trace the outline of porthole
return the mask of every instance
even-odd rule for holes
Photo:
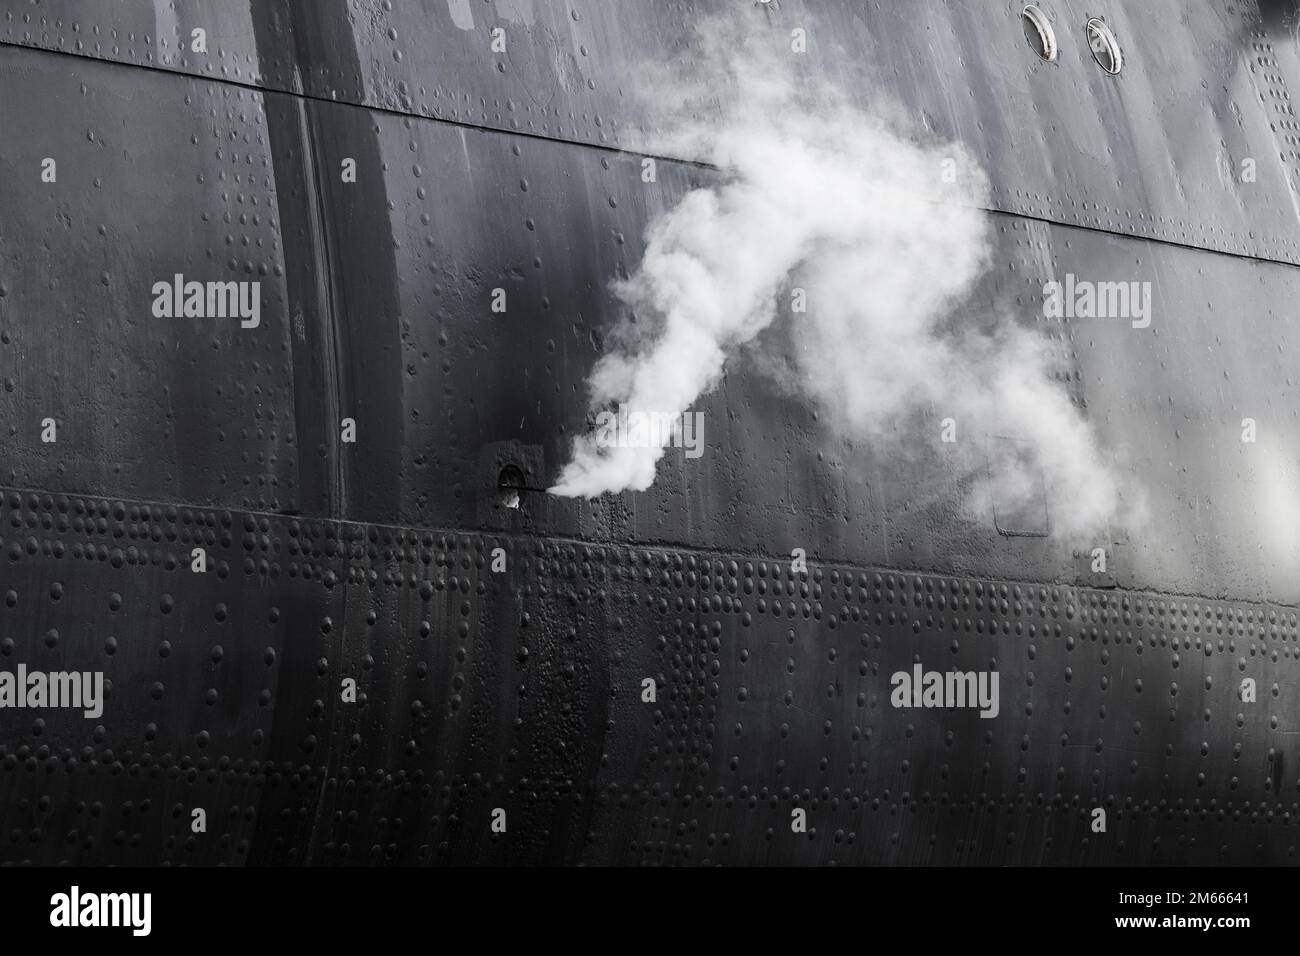
[[[501,471],[498,478],[498,506],[510,509],[519,509],[521,505],[521,494],[524,489],[524,474],[519,467],[511,464],[505,466]]]
[[[1026,38],[1032,49],[1044,60],[1051,62],[1055,60],[1057,55],[1057,46],[1054,31],[1046,15],[1037,6],[1027,5],[1022,12],[1022,23]]]
[[[1117,40],[1107,25],[1100,19],[1094,18],[1087,21],[1086,28],[1089,46],[1096,61],[1107,73],[1114,75],[1121,71],[1123,63],[1122,54]]]

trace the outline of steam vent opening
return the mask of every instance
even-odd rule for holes
[[[521,470],[515,465],[507,465],[501,471],[498,478],[499,500],[499,506],[519,510],[521,502],[521,494],[524,487],[524,476]]]
[[[1089,46],[1095,59],[1102,68],[1111,75],[1118,74],[1122,68],[1122,54],[1117,40],[1105,23],[1094,17],[1087,22],[1086,27]]]
[[[1027,41],[1040,58],[1049,62],[1055,61],[1057,54],[1057,46],[1054,31],[1046,15],[1037,6],[1029,5],[1022,12],[1022,23]]]

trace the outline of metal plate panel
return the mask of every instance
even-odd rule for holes
[[[1265,17],[1254,4],[1117,3],[1099,10],[1066,0],[1041,3],[1055,26],[1060,52],[1056,63],[1041,62],[1025,41],[1018,2],[886,4],[776,2],[735,4],[629,0],[556,4],[498,0],[489,6],[452,0],[399,4],[369,0],[224,5],[219,11],[194,2],[98,4],[83,0],[6,0],[0,7],[0,41],[201,76],[460,123],[603,146],[654,150],[656,138],[643,84],[646,64],[664,61],[691,43],[693,27],[713,16],[716,29],[750,30],[778,50],[788,50],[792,29],[806,31],[807,53],[789,53],[810,85],[833,83],[867,103],[883,95],[896,100],[934,136],[964,142],[994,178],[993,209],[1236,254],[1300,263],[1296,192],[1300,184],[1300,132],[1289,90],[1297,80],[1296,37],[1284,19]],[[1092,60],[1083,23],[1099,14],[1109,23],[1124,49],[1124,70],[1110,77]],[[211,38],[206,56],[189,50],[192,29],[205,28]],[[504,30],[505,53],[493,51],[492,30]],[[1256,180],[1243,181],[1243,161],[1254,161]],[[1190,90],[1178,77],[1204,78]]]
[[[805,576],[772,555],[608,547],[195,509],[149,511],[158,544],[120,562],[116,544],[141,530],[142,503],[4,493],[0,505],[4,542],[36,541],[3,559],[0,653],[6,666],[105,670],[114,684],[102,722],[43,711],[42,724],[7,709],[0,744],[5,862],[810,864],[841,863],[1197,864],[1290,862],[1295,854],[1297,770],[1294,696],[1300,641],[1293,609],[813,563]],[[998,669],[1001,681],[1000,715],[982,720],[975,711],[891,708],[890,675],[917,662],[934,669]],[[201,578],[184,561],[193,540],[208,541],[215,565]],[[1259,703],[1243,705],[1236,692],[1244,676],[1258,681]],[[192,808],[208,809],[207,838],[188,832]],[[1090,830],[1094,807],[1109,813],[1107,834]],[[808,812],[808,833],[790,832],[793,809]],[[507,832],[490,831],[491,812],[506,809]],[[490,571],[493,548],[506,550],[507,571]],[[342,701],[345,677],[357,679],[357,702]],[[657,701],[642,702],[645,677],[657,680]],[[76,522],[86,514],[103,515],[104,527]]]
[[[0,230],[0,407],[6,424],[4,473],[10,482],[33,487],[136,495],[143,499],[293,508],[297,494],[292,367],[276,194],[261,92],[132,70],[6,46],[0,53],[0,127],[5,130]],[[261,319],[258,328],[242,328],[240,319],[155,318],[155,282],[172,283],[177,273],[189,281],[260,282]],[[44,159],[54,160],[55,182],[42,182]],[[44,419],[55,420],[54,442],[43,441]],[[60,122],[48,122],[51,102],[59,103]]]

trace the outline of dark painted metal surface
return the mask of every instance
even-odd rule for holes
[[[644,184],[635,138],[635,54],[677,48],[707,4],[244,4],[88,4],[0,2],[0,411],[6,424],[0,518],[0,662],[106,671],[113,689],[104,718],[0,711],[0,859],[43,863],[638,862],[1134,863],[1293,862],[1296,796],[1297,531],[1277,533],[1299,493],[1241,456],[1240,419],[1258,418],[1272,460],[1299,464],[1289,319],[1297,297],[1294,124],[1287,83],[1299,75],[1287,16],[1229,4],[1049,7],[1063,34],[1061,61],[1045,65],[1026,48],[1014,4],[741,8],[734,15],[812,24],[811,69],[864,89],[884,84],[937,133],[966,140],[992,172],[997,261],[969,304],[975,315],[1004,308],[1069,344],[1071,395],[1150,501],[1154,527],[1109,529],[1113,565],[1104,587],[1080,570],[1079,542],[1007,535],[955,516],[953,479],[933,446],[902,463],[865,446],[822,457],[827,435],[811,408],[740,365],[701,403],[717,455],[664,458],[652,489],[580,504],[525,491],[520,510],[500,508],[496,476],[506,461],[548,485],[586,419],[581,386],[617,313],[606,285],[640,261],[645,224],[714,172],[669,160]],[[1162,305],[1151,329],[1041,320],[1041,284],[1069,271],[1152,281]],[[889,708],[887,676],[919,659],[927,664],[1001,672],[1002,716]],[[173,275],[262,281],[262,322],[154,319],[148,289]],[[1125,72],[1108,80],[1067,27],[1103,11],[1126,47]],[[176,51],[201,16],[213,52],[202,61]],[[58,189],[35,184],[42,156],[59,156]],[[510,57],[490,54],[485,30],[506,25]],[[791,548],[808,549],[810,573],[789,574]],[[1258,680],[1257,705],[1235,697],[1242,676]],[[1258,183],[1236,181],[1242,158],[1258,158]],[[790,833],[792,807],[808,809],[809,834]],[[194,546],[210,551],[206,576],[188,570]],[[1095,806],[1113,814],[1108,834],[1089,830]],[[209,834],[190,832],[192,807],[208,810]],[[510,812],[507,835],[488,829],[494,807]],[[341,418],[357,419],[358,444],[340,442]],[[489,311],[495,287],[509,290],[508,314]],[[485,570],[496,546],[507,549],[506,573]],[[363,697],[344,705],[339,682],[351,676]],[[39,440],[44,417],[60,423],[57,444]],[[338,177],[348,156],[364,171],[352,185]],[[639,700],[646,676],[661,686],[656,705]]]
[[[409,3],[357,0],[297,4],[282,0],[104,4],[90,0],[5,0],[0,5],[0,42],[31,46],[460,123],[583,143],[639,149],[655,144],[642,89],[647,66],[691,48],[693,28],[706,16],[765,21],[774,36],[803,28],[809,35],[805,71],[810,85],[829,79],[871,104],[883,93],[895,98],[940,138],[965,141],[994,177],[993,208],[1037,218],[1288,262],[1300,262],[1295,207],[1300,171],[1300,130],[1289,88],[1300,75],[1293,34],[1279,14],[1271,32],[1255,4],[1222,1],[1114,3],[1103,10],[1064,0],[1042,3],[1059,32],[1060,58],[1053,64],[1026,58],[1019,0],[983,3],[803,2],[592,0],[423,0]],[[1093,63],[1082,24],[1103,14],[1127,52],[1122,74],[1108,77]],[[207,57],[190,52],[191,29],[204,26],[212,40]],[[1245,157],[1258,163],[1258,180],[1245,189],[1237,173]],[[505,30],[506,53],[492,51],[491,30]]]
[[[1295,613],[1287,608],[828,566],[803,579],[767,559],[362,525],[15,493],[5,494],[5,632],[30,666],[102,667],[113,684],[104,720],[92,728],[79,714],[6,721],[2,789],[7,859],[46,862],[497,862],[1283,863],[1294,860],[1294,711]],[[917,656],[936,665],[1000,669],[1001,717],[986,722],[973,712],[892,710],[886,676]],[[185,558],[194,542],[206,542],[219,565],[204,579],[189,575]],[[1231,690],[1244,674],[1259,679],[1260,705],[1233,704]],[[1103,839],[1090,832],[1091,807],[1107,807],[1115,822]],[[494,838],[485,824],[495,806],[509,809],[510,833]],[[344,676],[358,679],[358,705],[340,704],[336,690]],[[189,808],[207,808],[211,833],[190,834]],[[639,702],[642,676],[661,682],[658,706]],[[790,808],[808,809],[810,833],[789,834]],[[509,574],[486,572],[492,547],[507,549]]]

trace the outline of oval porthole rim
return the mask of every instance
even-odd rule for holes
[[[1041,45],[1041,49],[1032,45],[1031,40],[1031,47],[1039,58],[1052,64],[1057,61],[1059,48],[1051,21],[1045,12],[1035,4],[1027,4],[1021,11],[1022,23],[1026,23],[1034,28],[1038,35]]]
[[[1122,49],[1116,36],[1104,19],[1100,17],[1090,17],[1085,24],[1085,38],[1094,61],[1110,76],[1116,76],[1123,70],[1124,60]],[[1108,66],[1102,60],[1099,51],[1094,44],[1094,35],[1098,37],[1104,42],[1112,60],[1112,66]]]

